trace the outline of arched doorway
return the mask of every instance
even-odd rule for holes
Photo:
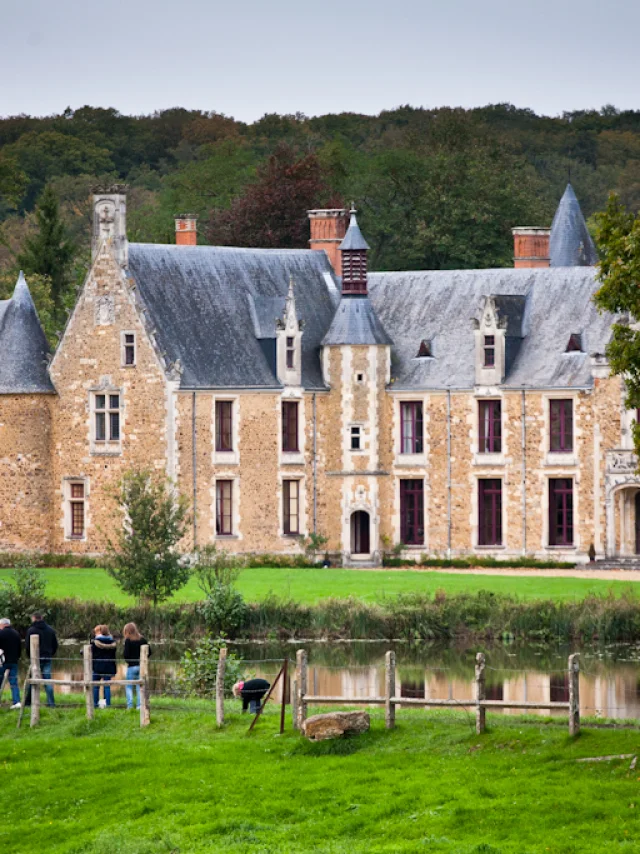
[[[355,511],[351,517],[351,554],[356,555],[370,554],[370,519],[369,514],[365,511]]]

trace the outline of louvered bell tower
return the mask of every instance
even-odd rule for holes
[[[342,296],[367,296],[367,252],[369,247],[361,232],[357,222],[355,210],[352,206],[350,213],[350,223],[345,236],[339,248],[342,259]]]

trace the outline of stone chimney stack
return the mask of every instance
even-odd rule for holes
[[[126,186],[119,184],[94,187],[93,194],[92,260],[95,258],[104,239],[109,242],[121,267],[126,268],[128,264],[128,244],[126,234]]]
[[[312,250],[324,250],[327,254],[330,262],[337,276],[342,276],[342,261],[341,254],[338,249],[346,233],[349,219],[349,211],[345,209],[316,209],[308,211],[310,223],[310,239],[309,243]]]
[[[193,246],[197,245],[197,216],[193,214],[183,214],[175,216],[175,225],[176,245],[188,245]]]
[[[538,227],[520,227],[512,229],[514,240],[514,268],[541,268],[550,266],[549,244],[550,240],[550,229]]]

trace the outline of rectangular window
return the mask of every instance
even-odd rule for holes
[[[95,443],[120,442],[120,394],[95,394],[94,399],[95,437]]]
[[[571,452],[573,449],[573,402],[570,398],[565,400],[550,400],[550,452]]]
[[[294,369],[295,363],[295,341],[294,337],[286,337],[286,365],[287,369]]]
[[[484,367],[495,367],[495,336],[491,335],[484,336]]]
[[[478,483],[478,546],[502,545],[502,481],[498,479],[480,479]]]
[[[85,533],[85,487],[84,483],[71,483],[69,486],[70,499],[69,504],[69,517],[70,523],[69,534],[71,538],[83,538]]]
[[[549,479],[549,546],[573,546],[573,480],[569,478]]]
[[[421,479],[400,480],[401,542],[407,545],[424,545],[424,484]]]
[[[284,401],[282,404],[282,452],[299,452],[298,434],[298,402]]]
[[[232,424],[233,410],[233,401],[228,401],[216,400],[215,405],[216,451],[223,452],[229,452],[233,450]]]
[[[361,430],[360,426],[352,426],[350,429],[350,442],[351,450],[356,451],[361,450]]]
[[[501,401],[493,400],[479,402],[479,453],[500,453],[502,449],[501,446]]]
[[[218,480],[216,483],[216,535],[232,535],[233,531],[232,526],[232,492],[233,482],[230,480]]]
[[[299,481],[295,480],[283,480],[283,529],[285,535],[298,535],[300,532],[299,503]]]
[[[124,332],[122,335],[122,365],[128,367],[135,366],[136,362],[135,341],[135,333],[130,333]]]
[[[421,402],[401,402],[400,406],[401,422],[401,454],[418,454],[423,452],[423,406]]]

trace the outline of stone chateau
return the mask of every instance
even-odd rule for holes
[[[352,211],[310,210],[310,250],[271,250],[197,246],[194,217],[176,219],[176,245],[133,244],[126,237],[126,196],[120,186],[94,196],[92,267],[56,352],[51,358],[24,276],[20,276],[12,299],[0,303],[0,549],[100,553],[107,533],[122,521],[110,495],[117,480],[130,467],[149,467],[174,479],[195,510],[187,547],[215,542],[232,551],[298,552],[301,536],[317,531],[346,562],[378,561],[382,548],[402,542],[409,555],[532,555],[585,562],[592,543],[599,558],[640,552],[640,478],[636,477],[630,427],[637,414],[625,411],[620,381],[610,376],[604,355],[612,319],[594,309],[596,254],[573,190],[568,186],[550,228],[514,228],[514,269],[367,273],[367,245]]]

